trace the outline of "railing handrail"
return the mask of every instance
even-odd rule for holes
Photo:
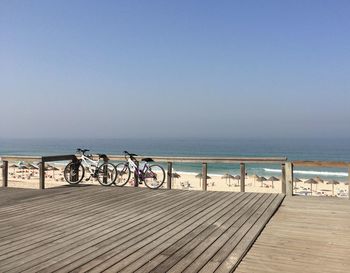
[[[223,163],[228,164],[232,163],[236,164],[243,163],[250,163],[255,164],[253,163],[281,164],[287,162],[287,157],[207,157],[209,156],[203,157],[196,157],[190,156],[192,157],[182,156],[156,156],[145,155],[141,156],[135,156],[139,160],[146,157],[149,157],[156,161],[163,162],[168,162],[191,163],[204,163],[202,162],[211,163]],[[124,155],[107,155],[110,160],[125,160]]]
[[[342,161],[327,161],[301,160],[295,160],[297,161],[292,161],[292,163],[294,166],[305,167],[321,167],[342,168],[346,168],[350,167],[350,162]]]

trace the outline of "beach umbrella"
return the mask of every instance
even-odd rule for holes
[[[26,166],[25,167],[29,170],[32,170],[31,174],[32,173],[33,174],[35,169],[37,169],[35,166],[29,163],[28,163],[24,165]]]
[[[172,178],[174,178],[174,184],[175,182],[176,179],[181,177],[180,174],[179,174],[175,172],[174,171],[171,175]]]
[[[230,180],[235,178],[234,177],[234,176],[228,173],[225,174],[220,178],[225,179],[226,179],[226,184],[230,187],[231,187],[231,185]],[[229,183],[227,184],[227,179]]]
[[[254,174],[252,177],[254,182],[253,186],[254,185],[255,188],[255,184],[256,180],[260,177],[258,175]]]
[[[298,178],[294,177],[293,180],[294,183],[302,182],[302,180]]]
[[[180,174],[179,174],[175,172],[176,173],[172,173],[172,177],[175,178],[180,178],[181,177]]]
[[[272,183],[272,188],[274,188],[274,183],[275,181],[279,181],[279,179],[277,177],[273,176],[272,176],[268,179],[267,180],[267,181],[271,181]]]
[[[241,176],[240,175],[236,175],[235,177],[234,175],[234,180],[235,178],[238,182],[239,180],[239,186],[241,182]]]
[[[320,183],[324,183],[324,180],[319,177],[316,177],[314,180]]]
[[[13,168],[14,175],[16,172],[16,168],[19,167],[15,164],[13,164],[9,166],[9,168]]]
[[[201,185],[202,177],[203,177],[202,173],[198,173],[195,177],[200,179],[200,183]],[[207,175],[206,179],[207,177],[207,179],[211,179],[211,177]]]
[[[308,180],[303,183],[310,184],[311,190],[311,196],[312,194],[312,185],[315,184],[317,185],[319,182],[311,178],[311,179]],[[316,189],[317,191],[317,188]]]
[[[260,177],[258,177],[257,181],[260,182],[261,182],[261,187],[263,187],[263,182],[268,180],[264,177],[262,176]]]
[[[331,180],[326,183],[327,184],[331,184],[332,186],[332,196],[334,196],[334,185],[336,185],[340,184],[340,182],[335,180]]]
[[[48,165],[45,169],[47,170],[51,170],[52,171],[52,175],[54,179],[55,177],[55,171],[56,171],[60,170],[56,167],[52,165]]]

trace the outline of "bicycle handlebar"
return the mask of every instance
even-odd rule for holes
[[[126,151],[124,151],[125,157],[127,159],[126,157],[128,156],[133,160],[137,161],[135,157],[136,156],[138,155],[136,154],[130,153]]]
[[[77,153],[81,153],[85,155],[85,152],[91,151],[89,149],[85,149],[77,148],[77,152],[76,150]]]

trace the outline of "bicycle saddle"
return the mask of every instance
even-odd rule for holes
[[[105,154],[96,154],[100,157],[98,158],[107,158],[107,155]]]
[[[141,161],[149,162],[153,162],[155,161],[151,158],[142,158]]]

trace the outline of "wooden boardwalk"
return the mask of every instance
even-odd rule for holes
[[[298,197],[286,197],[281,206],[240,264],[235,272],[244,273],[303,272],[314,273],[341,273],[350,272],[350,201],[346,199],[311,197]]]
[[[162,190],[153,191],[141,188],[122,188],[94,186],[81,186],[77,187],[65,187],[42,190],[0,189],[0,272],[123,272],[230,272],[236,267],[283,200],[283,195],[271,194]]]

